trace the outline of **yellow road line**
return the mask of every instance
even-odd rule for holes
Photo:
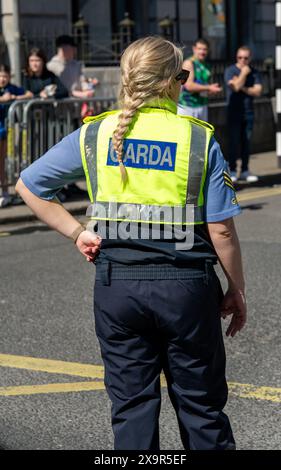
[[[279,403],[281,402],[281,388],[278,388],[262,386],[260,387],[249,384],[232,383],[228,383],[229,391],[231,395],[240,397],[241,398],[252,398],[260,400],[264,400]]]
[[[62,361],[45,359],[14,355],[0,354],[0,366],[5,367],[12,367],[22,369],[45,372],[59,374],[70,375],[82,377],[93,378],[99,378],[103,379],[104,375],[104,371],[103,366],[101,366]]]
[[[104,380],[104,370],[103,366],[45,359],[14,355],[0,354],[0,366],[21,369],[59,374],[99,379],[103,381],[87,382],[62,383],[39,385],[24,385],[8,387],[0,387],[0,396],[7,396],[26,395],[48,393],[60,393],[99,390],[104,390],[103,378]],[[281,388],[260,386],[231,382],[228,383],[230,395],[242,398],[250,398],[274,402],[278,403],[281,402]],[[161,373],[161,387],[167,386],[165,378]]]
[[[104,390],[105,388],[103,381],[95,381],[93,382],[84,382],[60,383],[37,385],[0,387],[0,396],[20,396],[38,394],[80,392],[100,390]],[[279,403],[281,402],[281,388],[265,387],[258,387],[250,384],[228,383],[229,391],[230,396],[235,396],[241,398],[245,398],[254,399]],[[161,376],[161,383],[162,387],[166,387],[165,377]]]
[[[11,235],[11,233],[9,232],[0,232],[0,237],[3,237]]]
[[[272,188],[268,189],[263,189],[246,193],[242,194],[237,193],[237,196],[238,202],[242,202],[253,199],[257,199],[261,198],[274,196],[281,195],[281,188]]]
[[[87,382],[80,382],[64,383],[42,384],[27,385],[0,387],[0,396],[15,396],[30,395],[39,394],[60,393],[79,392],[99,390],[105,390],[105,386],[103,381],[91,381]],[[165,377],[161,375],[161,386],[163,387],[167,386],[166,382]]]
[[[105,387],[103,382],[97,382],[90,382],[58,383],[38,385],[18,386],[4,387],[0,387],[0,396],[17,396],[39,394],[61,393],[74,392],[78,392],[99,390],[103,390]]]

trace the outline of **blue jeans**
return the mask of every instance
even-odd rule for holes
[[[228,156],[230,171],[236,171],[237,162],[238,158],[242,160],[242,166],[241,168],[242,172],[248,171],[248,167],[250,154],[250,143],[252,134],[254,119],[254,115],[253,111],[249,111],[244,113],[236,113],[228,111],[227,115],[228,135]]]

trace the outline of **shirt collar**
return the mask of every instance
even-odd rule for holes
[[[164,109],[169,111],[175,114],[177,114],[177,107],[176,103],[172,100],[168,98],[157,98],[146,102],[143,106],[143,108],[155,108]]]

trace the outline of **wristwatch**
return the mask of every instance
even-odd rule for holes
[[[82,232],[86,230],[86,226],[83,224],[82,224],[76,228],[72,233],[72,234],[69,235],[69,238],[73,240],[74,244],[75,244],[79,236]]]

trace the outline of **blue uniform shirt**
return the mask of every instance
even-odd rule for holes
[[[64,138],[64,139],[53,147],[45,154],[26,169],[21,172],[21,177],[24,183],[31,192],[43,199],[50,200],[54,198],[59,190],[65,185],[76,181],[81,178],[84,178],[79,141],[80,129],[78,129]],[[228,165],[223,156],[219,145],[216,140],[212,138],[209,149],[208,170],[206,180],[204,193],[205,205],[205,222],[217,222],[239,214],[241,210],[236,200],[235,193],[225,182],[224,172],[228,172]]]
[[[165,239],[153,240],[142,239],[130,240],[119,240],[103,239],[100,254],[96,262],[109,261],[115,263],[128,264],[169,263],[186,266],[190,262],[200,262],[210,258],[215,264],[217,257],[207,231],[205,224],[195,226],[194,233],[194,244],[192,250],[181,251],[176,249],[175,239],[169,240]],[[22,181],[30,191],[42,199],[51,200],[55,198],[58,191],[65,185],[85,177],[82,165],[79,142],[80,128],[66,137],[30,166],[21,172]],[[212,138],[209,149],[209,163],[204,191],[205,203],[205,222],[218,222],[239,214],[241,210],[237,202],[234,191],[227,175],[228,165],[224,158],[216,140]]]

